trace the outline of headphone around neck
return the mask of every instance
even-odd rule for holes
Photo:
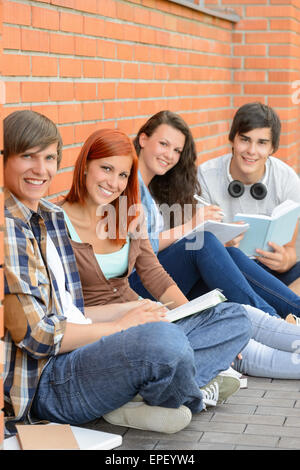
[[[245,184],[238,180],[233,180],[230,174],[229,169],[231,160],[230,158],[227,168],[227,176],[230,182],[228,186],[228,191],[231,197],[237,198],[243,196],[245,189]],[[258,182],[253,184],[250,188],[250,193],[253,198],[257,200],[261,200],[265,198],[267,194],[267,188],[264,182],[267,177],[267,170],[262,182]]]

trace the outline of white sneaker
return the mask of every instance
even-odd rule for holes
[[[244,375],[240,373],[231,367],[228,368],[228,369],[221,372],[220,373],[219,375],[224,376],[230,376],[238,378],[240,382],[240,389],[243,389],[248,388],[247,379],[248,378]]]
[[[123,426],[138,429],[166,433],[170,434],[175,433],[185,428],[190,423],[192,416],[190,409],[183,405],[178,408],[169,408],[157,406],[149,406],[143,401],[131,401],[117,409],[104,415],[103,418],[111,424]]]

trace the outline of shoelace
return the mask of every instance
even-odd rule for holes
[[[296,322],[297,327],[298,326],[300,326],[300,318],[295,315],[293,315],[294,318]]]
[[[216,406],[219,396],[219,386],[217,382],[213,382],[212,384],[202,389],[201,390],[201,391],[203,395],[203,401],[204,401],[206,405]]]

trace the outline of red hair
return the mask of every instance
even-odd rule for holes
[[[131,206],[139,203],[138,164],[138,158],[133,144],[129,137],[123,131],[116,129],[100,129],[91,134],[85,142],[79,154],[75,164],[71,189],[64,199],[70,203],[78,203],[84,206],[87,193],[85,178],[85,174],[86,164],[88,160],[100,159],[115,156],[132,156],[132,166],[127,185],[121,196],[127,196],[127,224],[125,238],[127,234],[129,225],[139,214],[129,216],[128,211]],[[124,237],[120,234],[119,205],[119,197],[111,203],[114,205],[116,213],[116,243],[119,244]]]

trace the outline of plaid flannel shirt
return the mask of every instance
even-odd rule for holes
[[[66,318],[63,313],[59,291],[55,278],[47,265],[46,250],[47,233],[49,234],[57,250],[65,270],[66,288],[70,293],[74,303],[83,313],[84,307],[80,279],[75,258],[67,233],[63,214],[60,208],[45,200],[41,200],[37,213],[32,211],[15,198],[9,191],[5,190],[5,289],[4,312],[5,335],[4,340],[5,361],[4,370],[5,421],[7,433],[15,432],[11,424],[18,421],[30,422],[29,410],[44,366],[59,352],[66,325]]]

